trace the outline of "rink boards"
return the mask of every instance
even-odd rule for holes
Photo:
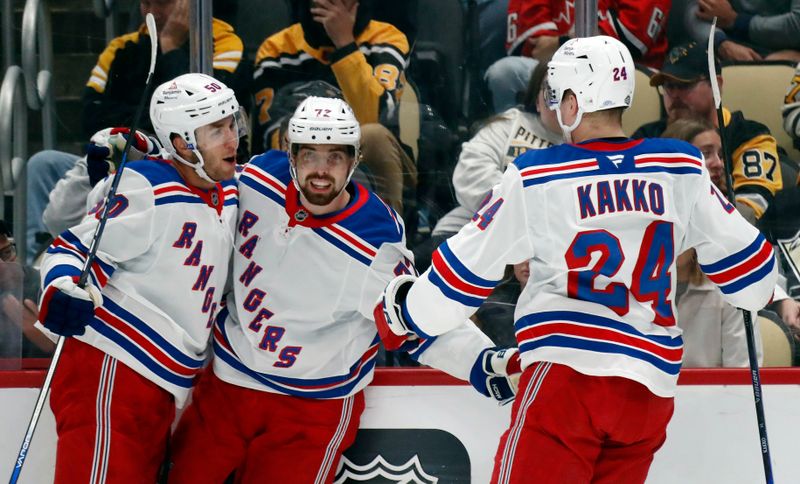
[[[480,396],[470,387],[435,370],[382,369],[377,371],[375,381],[366,391],[366,407],[356,444],[348,450],[337,474],[337,482],[369,482],[371,477],[384,482],[439,483],[460,482],[486,483],[489,479],[496,445],[509,420],[510,406],[500,407]],[[723,482],[749,484],[764,481],[749,373],[745,370],[683,370],[666,444],[657,454],[647,482],[654,484]],[[792,465],[800,449],[800,369],[764,369],[762,373],[768,430],[776,482],[797,482],[798,474]],[[0,481],[10,474],[43,377],[43,371],[1,371],[0,380]],[[55,427],[52,414],[47,407],[42,417],[22,474],[21,483],[52,483],[55,449]]]

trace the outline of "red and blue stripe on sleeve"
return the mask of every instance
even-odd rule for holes
[[[479,277],[467,268],[456,256],[445,240],[433,254],[432,259],[432,265],[428,275],[430,282],[437,286],[446,297],[467,306],[479,307],[501,280],[490,280]]]
[[[715,263],[705,265],[701,264],[701,269],[720,289],[725,294],[735,293],[759,281],[771,273],[775,264],[775,260],[772,247],[761,233],[753,242],[742,250]]]
[[[75,234],[68,230],[59,235],[47,250],[47,253],[52,255],[59,254],[63,254],[75,257],[82,267],[85,263],[89,250]],[[103,261],[98,257],[95,258],[90,269],[90,275],[95,285],[100,288],[104,287],[115,270],[113,266]],[[44,281],[44,287],[47,287],[55,278],[63,276],[80,276],[81,270],[72,265],[67,263],[56,265],[47,272]]]

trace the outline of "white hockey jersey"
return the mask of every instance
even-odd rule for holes
[[[223,380],[232,384],[264,391],[311,398],[344,398],[361,390],[371,381],[379,342],[372,314],[377,300],[386,284],[397,275],[414,271],[411,254],[405,247],[404,230],[401,218],[379,198],[357,183],[350,183],[351,200],[343,210],[320,217],[312,215],[300,205],[298,192],[291,178],[287,153],[279,151],[270,151],[251,159],[239,178],[240,206],[231,276],[233,287],[214,330],[214,372]],[[425,340],[411,353],[421,362],[435,366],[459,378],[468,379],[470,369],[481,349],[492,346],[491,341],[463,318],[455,330],[442,336]]]
[[[183,405],[193,384],[194,377],[204,364],[212,323],[224,290],[232,248],[238,196],[235,180],[226,181],[207,191],[188,186],[172,165],[164,160],[144,160],[126,164],[91,271],[91,282],[102,289],[103,299],[84,335],[75,337],[114,357],[174,395],[178,406]],[[96,204],[80,224],[62,233],[49,248],[42,264],[42,282],[45,287],[56,277],[80,275],[111,179],[96,185],[87,202]]]
[[[564,364],[588,375],[625,377],[640,382],[659,396],[673,396],[680,367],[683,345],[672,296],[675,291],[675,258],[684,250],[695,247],[701,267],[731,304],[756,311],[768,303],[776,281],[776,266],[771,246],[764,237],[741,217],[712,184],[699,151],[685,142],[665,139],[640,140],[597,140],[530,151],[515,160],[471,222],[435,251],[431,268],[411,287],[404,310],[413,327],[423,336],[440,334],[472,314],[499,281],[506,265],[529,260],[530,278],[515,309],[515,328],[524,367],[541,360]]]

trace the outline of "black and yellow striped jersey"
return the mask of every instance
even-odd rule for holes
[[[272,110],[275,94],[282,87],[290,83],[317,80],[324,81],[341,89],[344,98],[353,109],[357,119],[361,124],[380,122],[391,124],[391,120],[397,115],[398,104],[404,83],[404,71],[408,63],[409,47],[405,34],[390,24],[371,20],[361,32],[356,35],[355,43],[339,49],[329,46],[313,47],[305,40],[301,24],[297,23],[269,37],[262,43],[257,52],[252,87],[255,102],[253,144],[253,154],[277,146],[277,131],[280,121]]]
[[[758,122],[746,119],[741,111],[731,112],[723,108],[725,128],[724,134],[728,153],[733,165],[732,177],[736,200],[749,206],[753,209],[758,219],[763,215],[777,192],[783,188],[780,160],[776,141],[766,126]]]
[[[727,154],[732,161],[733,169],[733,185],[737,202],[743,203],[752,208],[757,218],[761,217],[766,211],[777,192],[783,188],[777,143],[766,126],[758,122],[746,119],[741,111],[730,112],[727,108],[723,108],[724,132]],[[666,127],[666,120],[662,119],[642,126],[633,134],[632,138],[660,137]]]
[[[130,125],[144,87],[149,67],[151,47],[147,27],[143,24],[138,31],[125,34],[112,40],[100,55],[96,65],[92,70],[83,95],[83,132],[87,139],[98,130],[108,127]],[[214,18],[212,23],[213,41],[213,76],[234,89],[241,104],[248,98],[248,65],[241,62],[243,54],[243,44],[230,25]],[[189,44],[187,40],[181,47],[164,54],[159,51],[154,72],[153,87],[190,71]],[[143,116],[142,129],[153,131],[148,118]]]

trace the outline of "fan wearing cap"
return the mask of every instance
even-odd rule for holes
[[[414,273],[413,257],[406,247],[403,222],[399,215],[378,197],[350,178],[359,160],[360,126],[348,104],[336,98],[308,97],[298,107],[288,125],[289,152],[273,150],[255,157],[246,165],[240,177],[239,222],[236,229],[231,291],[215,325],[213,341],[214,363],[206,370],[177,426],[172,443],[173,459],[170,483],[223,482],[235,469],[237,482],[333,483],[339,457],[353,443],[364,406],[364,389],[372,379],[380,340],[372,316],[374,304],[386,284],[398,275]],[[505,403],[513,398],[512,380],[506,376],[517,368],[517,350],[500,351],[465,317],[455,330],[438,338],[418,339],[404,346],[413,358],[471,382],[480,393]]]
[[[39,315],[45,334],[67,336],[52,384],[50,401],[58,430],[55,482],[156,482],[177,406],[184,406],[197,374],[203,366],[211,327],[226,281],[236,219],[237,188],[232,178],[240,135],[239,106],[232,90],[216,79],[202,74],[185,74],[158,86],[150,102],[150,119],[163,146],[162,158],[128,162],[119,174],[118,190],[110,203],[107,222],[85,287],[77,284],[113,179],[98,183],[87,198],[92,208],[80,223],[60,234],[48,249],[41,266],[43,292]]]
[[[737,207],[750,222],[760,218],[767,210],[775,195],[783,186],[781,174],[780,157],[776,141],[766,126],[758,122],[746,119],[741,111],[732,112],[723,107],[724,131],[726,142],[727,157],[732,160],[733,170],[732,175]],[[719,129],[717,115],[708,74],[707,51],[704,45],[692,42],[673,48],[669,53],[661,71],[652,77],[649,84],[658,88],[667,114],[666,118],[643,125],[633,134],[634,138],[659,137],[670,123],[678,119],[695,118],[703,119]],[[724,87],[718,62],[715,66],[720,89]]]

